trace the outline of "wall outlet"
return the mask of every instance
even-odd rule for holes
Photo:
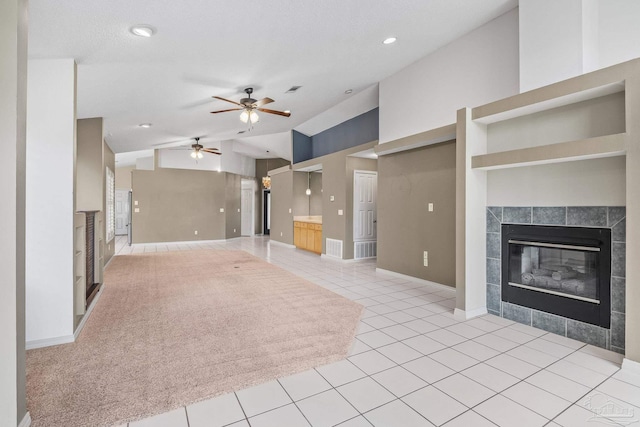
[[[338,210],[338,215],[341,216],[343,215],[343,210],[341,209]]]
[[[135,208],[134,211],[134,213],[139,213],[140,211],[140,209],[139,208]]]
[[[280,237],[283,237],[283,232],[280,232]]]
[[[196,229],[194,232],[195,235],[198,235],[198,231]]]
[[[428,210],[429,212],[433,212],[434,208],[434,207],[433,203],[428,203]]]
[[[138,206],[138,201],[136,201],[138,200],[134,201],[134,205],[137,206]]]
[[[234,227],[233,232],[236,233],[236,229]]]
[[[292,213],[292,209],[290,207],[288,211],[290,213]]]

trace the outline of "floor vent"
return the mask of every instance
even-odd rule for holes
[[[343,257],[343,241],[334,239],[326,238],[326,255],[342,259]]]
[[[375,258],[377,255],[377,241],[359,241],[354,243],[354,259],[358,259]]]

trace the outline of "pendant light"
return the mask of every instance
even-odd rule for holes
[[[267,167],[266,176],[263,176],[262,179],[262,183],[264,188],[266,189],[270,189],[271,187],[271,177],[268,175],[269,171],[269,160],[267,157]]]
[[[308,188],[306,190],[306,195],[309,196],[311,195],[310,182],[310,172],[308,172]]]

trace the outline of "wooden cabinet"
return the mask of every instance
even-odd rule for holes
[[[301,222],[302,221],[294,221],[294,244],[297,248],[307,250],[319,254],[322,252],[322,224]]]

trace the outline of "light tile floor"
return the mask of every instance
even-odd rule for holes
[[[362,304],[366,308],[349,357],[345,360],[174,410],[148,419],[129,423],[128,427],[264,427],[331,426],[352,427],[377,426],[403,427],[420,426],[519,426],[589,426],[640,425],[640,378],[620,370],[621,356],[601,349],[490,315],[463,322],[454,319],[455,292],[436,285],[429,285],[377,272],[374,261],[344,262],[328,259],[272,243],[265,237],[242,238],[223,242],[141,245],[127,246],[124,237],[117,237],[116,254],[197,249],[220,249],[245,250],[308,280]]]

